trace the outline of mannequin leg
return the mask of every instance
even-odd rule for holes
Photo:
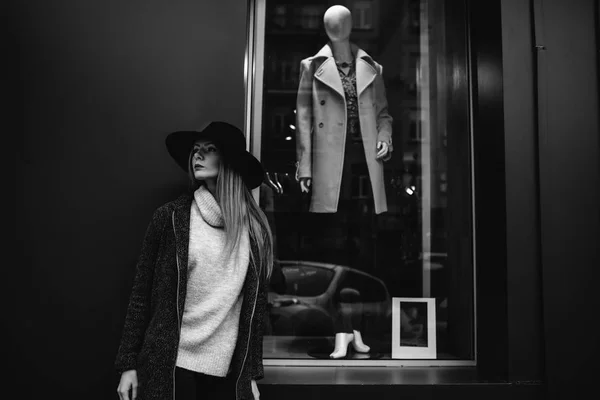
[[[363,341],[360,329],[362,318],[362,305],[359,291],[351,287],[347,287],[340,290],[338,300],[338,314],[336,324],[336,330],[334,351],[330,354],[330,358],[336,359],[346,357],[348,347],[351,342],[355,352],[366,353],[371,349]],[[349,164],[344,166],[344,172],[342,176],[337,216],[337,223],[341,225],[344,239],[344,245],[339,258],[346,258],[343,264],[353,268],[361,269],[359,257],[360,253],[360,237],[361,227],[359,223],[355,220],[360,213],[360,205],[351,196],[351,188],[352,168]],[[352,149],[353,145],[350,140],[346,142],[346,155],[357,151],[364,157],[362,146]]]
[[[353,341],[354,337],[354,333],[336,333],[335,340],[335,344],[334,351],[330,354],[330,358],[336,359],[345,357],[347,353],[347,349],[349,344]]]
[[[360,294],[355,290],[350,288],[346,288],[340,291],[340,300],[338,308],[338,316],[336,326],[336,331],[334,351],[330,354],[330,358],[342,358],[346,356],[348,345],[351,343],[355,351],[359,353],[369,353],[370,347],[364,343],[360,329],[362,318],[362,305],[360,301]]]
[[[336,359],[346,357],[348,347],[351,343],[354,350],[359,353],[367,353],[370,351],[370,347],[363,342],[362,336],[360,331],[354,330],[353,333],[336,333],[334,351],[330,354],[330,358]]]
[[[370,347],[363,342],[362,336],[360,331],[355,330],[353,331],[354,339],[352,342],[353,347],[356,352],[363,353],[367,353],[370,351]]]
[[[354,339],[352,342],[353,347],[356,352],[363,353],[367,353],[370,351],[370,347],[364,343],[361,332],[362,324],[362,320],[363,306],[362,302],[359,300],[350,306],[353,308],[352,317],[352,323]]]
[[[330,358],[341,358],[346,357],[348,345],[354,340],[352,315],[351,302],[355,301],[358,294],[354,289],[349,288],[345,288],[340,291],[337,309],[337,315],[335,321],[335,342],[334,351],[330,354]]]

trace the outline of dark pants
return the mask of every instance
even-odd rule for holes
[[[178,367],[175,368],[175,394],[176,400],[206,400],[235,399],[235,380],[230,377],[220,377],[212,376],[192,371]]]
[[[337,306],[337,314],[334,319],[334,327],[336,333],[351,333],[355,330],[362,331],[362,316],[363,310],[361,298],[355,290],[351,288],[345,288],[338,297]]]
[[[377,217],[374,213],[374,201],[370,182],[359,192],[359,183],[360,177],[368,177],[368,169],[363,144],[360,140],[354,140],[349,131],[346,136],[344,163],[340,185],[340,191],[337,212],[333,213],[314,213],[309,217],[312,221],[312,233],[315,238],[314,242],[319,254],[316,260],[328,263],[339,264],[363,271],[368,271],[374,268],[374,250],[373,237],[376,233]],[[337,310],[333,323],[336,333],[351,333],[355,330],[362,331],[362,300],[357,290],[357,282],[346,282],[342,281],[337,289],[351,289],[336,294],[335,302]],[[359,134],[354,135],[354,139],[361,138]]]

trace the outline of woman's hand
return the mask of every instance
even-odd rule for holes
[[[260,393],[257,384],[255,380],[251,380],[252,392],[255,400],[259,400],[260,398]]]
[[[137,374],[136,370],[130,370],[124,371],[121,375],[120,382],[118,386],[117,391],[119,395],[120,400],[134,400],[137,398],[137,391],[138,385]],[[132,394],[130,399],[129,393],[131,389]]]

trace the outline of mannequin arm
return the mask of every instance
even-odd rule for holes
[[[306,193],[310,191],[310,187],[312,182],[312,179],[310,178],[306,178],[302,177],[304,178],[299,178],[300,188],[301,186],[301,192],[302,192]]]
[[[379,141],[377,144],[377,151],[376,158],[378,159],[382,159],[383,161],[387,161],[392,158],[391,157],[392,154],[390,150],[390,146],[385,142]]]
[[[312,178],[312,107],[312,99],[313,73],[310,60],[302,60],[300,67],[300,81],[297,95],[296,108],[296,158],[298,163],[297,170],[297,178]]]
[[[377,120],[377,130],[378,132],[377,143],[378,141],[377,150],[382,150],[380,146],[380,142],[387,144],[387,152],[381,156],[384,161],[388,161],[393,150],[392,137],[392,118],[388,112],[388,106],[385,87],[382,75],[382,67],[379,65],[379,72],[374,81],[376,114]]]

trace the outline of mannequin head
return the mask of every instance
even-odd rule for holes
[[[352,19],[350,11],[346,7],[339,5],[334,5],[327,9],[323,18],[325,31],[332,42],[340,42],[349,41],[350,34],[352,29]]]

